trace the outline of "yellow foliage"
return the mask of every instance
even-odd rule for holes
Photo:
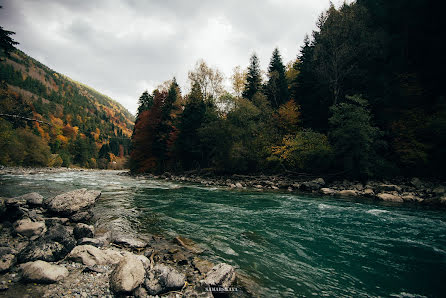
[[[300,121],[300,106],[296,104],[294,100],[290,100],[279,107],[277,114],[275,116],[279,127],[283,130],[285,134],[289,134],[296,133],[298,129],[298,125]]]
[[[56,138],[56,140],[58,140],[62,142],[63,144],[67,144],[68,142],[68,138],[62,135],[58,135]]]

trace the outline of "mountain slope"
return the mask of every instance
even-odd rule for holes
[[[15,165],[45,165],[56,166],[61,165],[68,166],[73,164],[85,167],[109,167],[123,162],[128,153],[134,118],[123,106],[108,97],[85,85],[58,73],[20,51],[16,51],[9,58],[3,57],[0,63],[0,79],[1,83],[0,94],[0,151],[0,164]],[[43,151],[38,154],[31,149],[26,152],[27,146],[25,139],[29,142],[33,139]],[[24,152],[21,157],[13,147],[19,147],[22,142]]]

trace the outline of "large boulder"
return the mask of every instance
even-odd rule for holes
[[[98,248],[91,245],[79,245],[74,248],[68,255],[68,259],[78,262],[82,263],[87,266],[116,264],[120,262],[123,257],[123,255],[116,251],[109,249],[102,250]]]
[[[94,228],[93,226],[82,223],[78,223],[74,228],[73,232],[75,239],[88,238],[93,238],[94,236]]]
[[[34,222],[30,220],[32,219],[26,218],[25,219],[17,220],[19,221],[15,222],[14,227],[15,232],[21,235],[28,237],[36,236],[40,235],[46,231],[46,227],[44,222]]]
[[[22,272],[22,276],[24,280],[32,282],[47,283],[54,283],[68,276],[69,274],[68,270],[65,267],[48,263],[47,262],[38,260],[34,262],[29,262],[21,265]]]
[[[236,276],[234,268],[230,264],[220,263],[212,268],[206,275],[204,280],[201,281],[202,284],[209,287],[223,287],[225,288],[230,287],[235,280]]]
[[[0,273],[6,272],[8,271],[15,265],[16,261],[15,253],[11,248],[7,247],[0,247]]]
[[[173,268],[162,264],[158,264],[153,267],[153,269],[148,271],[147,277],[144,282],[144,285],[150,295],[156,295],[168,292],[169,291],[181,289],[184,286],[186,279],[185,275],[179,272]]]
[[[61,194],[51,199],[47,202],[49,210],[56,213],[71,215],[84,209],[91,207],[100,196],[102,192],[98,191],[89,190],[85,189],[80,189]]]
[[[137,258],[131,255],[129,255],[122,258],[117,267],[112,271],[110,278],[110,285],[113,292],[118,293],[129,293],[135,289],[143,283],[145,275],[145,270],[142,262]]]
[[[398,202],[403,202],[403,199],[399,196],[393,194],[387,193],[379,193],[377,196],[377,198],[383,200],[383,201]]]
[[[45,234],[35,241],[30,242],[18,255],[19,263],[28,262],[37,260],[41,260],[49,262],[57,261],[63,258],[72,250],[76,243],[72,234],[67,227],[59,224],[52,224],[47,230]]]

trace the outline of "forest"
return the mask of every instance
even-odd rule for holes
[[[358,0],[349,4],[345,3],[337,8],[333,5],[318,18],[314,32],[305,37],[304,43],[294,61],[284,64],[278,48],[274,49],[266,73],[261,69],[257,54],[252,54],[247,70],[236,66],[231,78],[232,90],[225,90],[222,72],[200,60],[189,74],[190,92],[183,95],[174,77],[151,93],[146,91],[141,95],[131,142],[130,170],[136,173],[184,172],[194,170],[208,170],[219,174],[238,173],[283,173],[332,174],[356,179],[381,178],[399,176],[445,177],[446,120],[445,75],[442,66],[446,65],[444,45],[440,42],[444,25],[444,18],[434,1],[410,1]]]
[[[133,116],[119,104],[106,96],[49,68],[12,46],[8,49],[4,44],[7,39],[14,32],[2,30],[2,49],[0,65],[0,165],[13,166],[42,166],[63,167],[76,166],[90,168],[122,168],[126,166],[127,157],[129,154],[130,140],[133,124]]]

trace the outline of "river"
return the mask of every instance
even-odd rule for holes
[[[234,265],[241,274],[249,277],[261,297],[331,296],[379,296],[412,297],[417,296],[440,297],[446,294],[446,211],[413,205],[392,205],[370,201],[340,199],[281,192],[265,192],[250,190],[233,190],[160,180],[155,180],[125,176],[113,171],[68,171],[55,173],[42,173],[23,175],[0,175],[0,196],[11,197],[34,191],[48,197],[80,187],[102,190],[102,195],[95,208],[99,224],[114,225],[131,232],[163,235],[168,238],[180,235],[191,239],[205,249],[205,256],[215,262],[222,261]]]

